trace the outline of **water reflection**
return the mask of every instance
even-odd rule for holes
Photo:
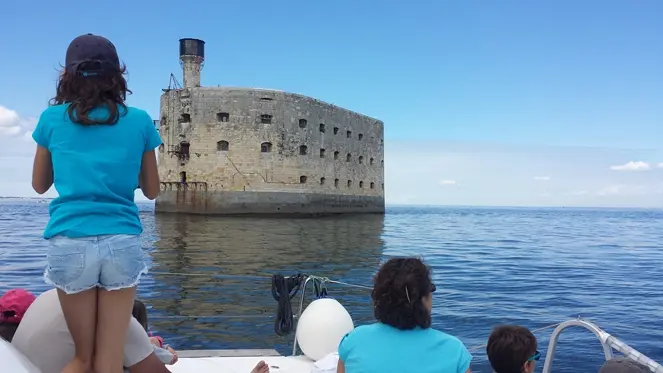
[[[165,334],[187,339],[183,343],[189,348],[271,348],[275,345],[285,347],[291,342],[292,336],[280,338],[273,333],[273,326],[276,302],[271,295],[271,275],[278,273],[286,274],[309,273],[358,284],[368,284],[381,258],[384,245],[382,237],[385,216],[378,215],[333,217],[314,219],[211,217],[156,214],[154,224],[155,237],[151,286],[143,288],[142,295],[151,307],[152,325]],[[356,319],[370,319],[369,295],[368,291],[334,286],[329,295],[340,298]]]

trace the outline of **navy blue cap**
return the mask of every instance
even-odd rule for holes
[[[110,72],[116,72],[120,71],[120,67],[119,58],[115,46],[106,38],[88,33],[75,38],[70,44],[66,53],[65,68],[69,73],[76,74],[80,74],[85,76],[100,75]]]

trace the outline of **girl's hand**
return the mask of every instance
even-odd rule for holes
[[[154,345],[158,347],[162,347],[162,344],[160,338],[156,337],[150,337],[150,342]]]
[[[175,364],[178,360],[178,356],[175,350],[173,349],[168,345],[167,344],[166,348],[173,356],[173,358],[170,363],[170,365],[171,365]]]

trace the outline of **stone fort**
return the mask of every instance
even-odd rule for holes
[[[158,126],[163,143],[158,150],[158,162],[161,190],[156,202],[156,212],[233,215],[240,214],[292,214],[315,215],[351,213],[384,213],[384,126],[382,121],[305,96],[281,91],[252,88],[200,87],[200,77],[205,57],[203,40],[181,38],[179,51],[183,75],[183,85],[165,89],[160,98],[160,118]]]

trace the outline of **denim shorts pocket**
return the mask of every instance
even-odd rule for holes
[[[79,279],[82,275],[85,269],[85,265],[87,246],[73,240],[64,239],[57,242],[53,242],[48,249],[47,258],[47,270],[48,276],[56,285],[65,286]]]
[[[128,277],[129,278],[136,278],[145,268],[145,254],[143,251],[139,238],[137,236],[134,238],[129,238],[120,242],[115,242],[110,245],[110,250],[111,260],[114,268],[118,273]]]

